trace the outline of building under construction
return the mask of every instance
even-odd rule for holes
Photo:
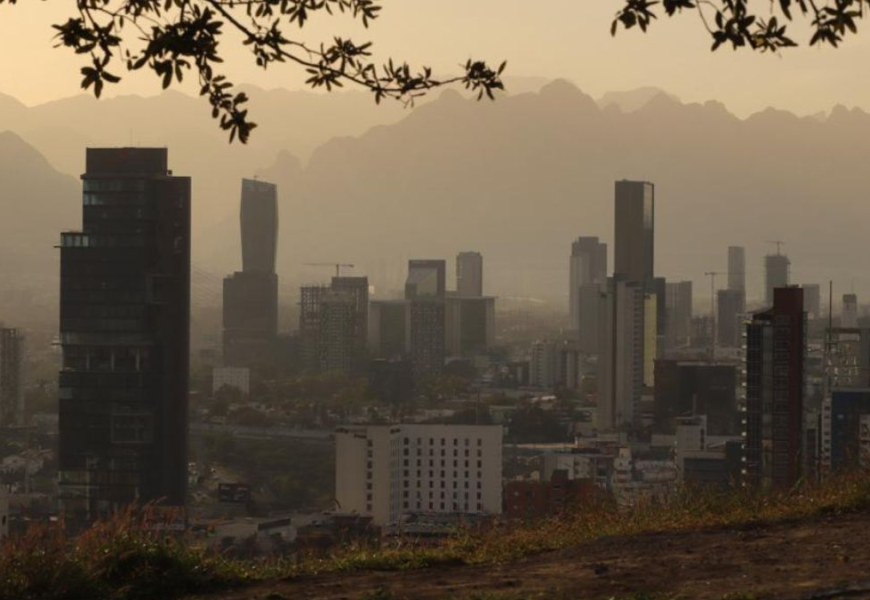
[[[367,348],[368,310],[368,281],[366,277],[334,277],[331,286],[303,286],[300,290],[300,327],[301,357],[303,368],[310,373],[340,372],[349,373],[360,370],[364,365]]]

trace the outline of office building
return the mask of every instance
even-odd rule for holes
[[[773,305],[770,309],[754,314],[746,329],[746,418],[745,472],[747,484],[766,487],[790,488],[801,479],[804,456],[804,393],[806,385],[804,366],[806,355],[806,317],[803,307],[803,290],[796,287],[774,289]]]
[[[552,390],[560,388],[567,389],[578,389],[582,380],[581,355],[576,343],[564,341],[560,342],[548,340],[541,340],[532,344],[529,357],[529,385],[536,388]]]
[[[70,523],[105,517],[130,502],[160,501],[169,506],[184,506],[187,492],[187,426],[189,381],[191,180],[170,174],[166,148],[88,149],[83,184],[83,230],[60,234],[60,335],[64,363],[59,380],[59,503]]]
[[[368,321],[369,315],[369,283],[367,277],[336,276],[331,279],[331,290],[350,296],[354,306],[353,337],[353,359],[358,362],[363,361],[367,351]]]
[[[745,294],[742,290],[725,289],[717,291],[717,344],[722,347],[739,348],[742,344],[742,327],[745,311]]]
[[[405,285],[405,298],[409,300],[419,298],[444,298],[446,294],[446,261],[439,259],[413,259],[408,261],[408,273]]]
[[[843,294],[842,301],[842,307],[840,325],[841,328],[858,328],[858,306],[857,295],[853,293]]]
[[[393,360],[400,359],[407,354],[407,328],[409,317],[409,303],[405,300],[375,300],[370,303],[368,326],[369,330],[368,341],[369,352],[373,358],[378,359]]]
[[[803,284],[805,308],[810,319],[817,319],[821,317],[821,286],[818,284]]]
[[[0,327],[0,428],[15,427],[24,426],[25,416],[23,369],[25,348],[23,335],[18,329]]]
[[[448,296],[445,301],[446,335],[446,346],[445,350],[448,356],[455,357],[471,357],[485,355],[494,344],[495,332],[495,298],[482,296]]]
[[[655,213],[655,192],[653,183],[622,180],[615,183],[615,256],[614,277],[642,283],[646,291],[651,291],[653,287],[654,271],[654,235]]]
[[[607,270],[607,246],[596,237],[579,237],[572,244],[569,268],[569,304],[570,328],[576,335],[584,351],[591,353],[597,351],[598,295],[606,288]]]
[[[790,260],[786,255],[778,254],[765,256],[765,306],[769,307],[772,306],[774,299],[774,290],[777,288],[787,287],[789,285],[790,273]]]
[[[665,301],[667,314],[667,347],[672,348],[689,346],[691,339],[691,323],[693,315],[693,290],[691,281],[666,283]]]
[[[823,427],[823,446],[826,451],[823,456],[825,471],[834,472],[865,466],[867,457],[866,450],[868,431],[870,424],[870,388],[844,388],[832,390],[829,408],[830,413],[825,420],[827,427]]]
[[[745,280],[745,248],[740,246],[728,246],[727,266],[728,272],[727,276],[728,280],[727,290],[736,290],[742,292],[745,300],[745,293],[746,289]]]
[[[472,252],[462,252],[457,255],[456,262],[457,295],[465,297],[478,297],[483,295],[483,260],[482,255],[478,252]]]
[[[698,361],[668,360],[657,360],[655,365],[656,373],[656,383],[654,397],[654,421],[658,431],[672,431],[677,418],[701,416],[705,416],[705,429],[713,436],[739,435],[739,418],[737,402],[737,371],[736,366]]]
[[[446,295],[445,282],[446,264],[444,260],[412,260],[408,264],[408,274],[405,286],[405,298],[408,302],[408,324],[406,328],[407,341],[406,347],[416,378],[440,375],[443,369],[446,353]]]
[[[274,184],[256,180],[242,179],[240,210],[240,222],[242,257],[242,270],[225,278],[223,290],[223,362],[226,367],[262,367],[273,363],[277,332],[278,306],[278,279],[275,271],[277,247],[278,223],[277,188]]]
[[[640,419],[639,407],[643,390],[645,365],[644,352],[646,332],[645,322],[646,298],[642,283],[634,281],[629,282],[612,279],[608,282],[608,291],[602,298],[604,318],[600,322],[599,342],[600,346],[598,366],[598,428],[604,431],[610,431],[627,424],[633,424]]]
[[[375,524],[386,526],[399,524],[403,516],[415,513],[466,515],[496,515],[502,512],[502,446],[503,430],[501,426],[443,425],[421,425],[404,424],[338,428],[336,432],[336,502],[341,511],[371,516]]]

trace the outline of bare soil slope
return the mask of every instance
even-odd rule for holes
[[[307,577],[261,584],[210,597],[231,600],[265,599],[276,600],[316,599],[320,600],[403,599],[410,600],[488,598],[511,600],[529,598],[579,599],[632,598],[644,593],[653,597],[697,599],[777,599],[870,598],[870,513],[828,516],[800,522],[676,533],[664,533],[602,539],[561,551],[542,554],[521,561],[499,565],[442,567],[402,572],[364,572]]]

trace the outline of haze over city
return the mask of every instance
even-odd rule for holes
[[[252,598],[514,600],[684,598],[870,598],[870,550],[870,266],[865,259],[870,208],[870,84],[860,77],[870,42],[861,28],[866,0],[555,1],[209,0],[102,0],[85,4],[0,4],[0,386],[0,600]]]

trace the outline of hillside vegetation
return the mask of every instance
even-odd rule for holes
[[[230,560],[207,551],[201,544],[187,539],[163,535],[156,526],[154,510],[128,511],[72,540],[64,534],[62,525],[33,527],[27,535],[6,542],[0,551],[0,600],[89,598],[126,600],[150,598],[171,598],[194,594],[242,595],[232,597],[261,597],[248,595],[249,585],[261,591],[278,581],[305,589],[306,582],[328,575],[331,582],[368,573],[405,572],[396,581],[427,569],[450,569],[455,574],[482,568],[486,574],[497,567],[512,572],[511,564],[523,564],[535,557],[539,564],[555,563],[560,553],[597,541],[617,539],[627,547],[651,534],[714,532],[806,522],[865,514],[870,508],[870,478],[864,474],[839,477],[826,484],[774,494],[735,493],[724,495],[685,492],[663,505],[647,505],[621,510],[604,502],[567,515],[537,523],[524,525],[503,523],[485,532],[460,532],[437,548],[419,547],[408,541],[381,548],[347,545],[325,556],[304,556],[264,562]],[[692,553],[693,545],[687,541],[685,550],[676,542],[680,552]],[[373,590],[385,598],[393,598],[392,592]],[[425,595],[419,597],[464,597],[452,595]],[[859,575],[867,570],[855,563]],[[285,596],[269,591],[275,599]],[[655,561],[654,551],[647,557]]]

